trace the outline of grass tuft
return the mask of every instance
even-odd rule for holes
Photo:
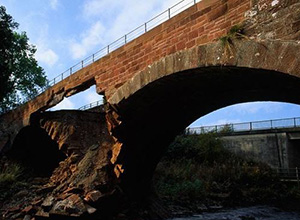
[[[244,28],[242,24],[237,24],[239,25],[234,25],[227,33],[227,35],[221,37],[219,40],[221,43],[221,44],[224,49],[224,54],[226,57],[229,53],[229,55],[233,55],[233,47],[232,49],[233,44],[233,40],[237,39],[241,40],[242,39],[248,39],[248,38],[245,34]]]

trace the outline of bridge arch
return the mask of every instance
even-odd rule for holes
[[[136,75],[110,97],[109,102],[113,105],[121,124],[112,130],[114,136],[123,144],[118,150],[117,164],[122,166],[122,172],[121,176],[124,189],[134,196],[143,196],[150,188],[152,175],[156,166],[169,143],[192,122],[198,118],[212,111],[234,104],[255,101],[279,101],[300,104],[300,99],[298,95],[300,91],[300,75],[299,43],[284,41],[264,41],[260,42],[250,41],[236,41],[233,46],[234,54],[224,55],[224,50],[218,42],[179,52],[164,58],[148,67]]]

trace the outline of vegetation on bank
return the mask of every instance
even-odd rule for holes
[[[11,162],[9,162],[6,160],[1,160],[0,163],[0,204],[15,193],[15,191],[19,189],[21,185],[23,185],[20,180],[20,176],[22,175],[23,171],[23,170],[19,164]]]
[[[154,184],[157,194],[170,205],[186,206],[196,212],[203,203],[207,207],[219,205],[224,206],[233,206],[263,204],[270,203],[274,205],[287,200],[295,200],[300,201],[300,190],[296,187],[290,187],[280,182],[278,177],[272,171],[270,167],[265,164],[253,161],[247,158],[243,158],[232,153],[224,148],[220,139],[218,139],[215,133],[209,133],[197,135],[182,135],[177,137],[174,142],[170,145],[166,154],[158,165],[155,176]]]

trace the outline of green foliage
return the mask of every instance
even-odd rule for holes
[[[234,128],[233,128],[232,124],[225,124],[218,132],[218,133],[225,134],[234,132]]]
[[[242,24],[237,24],[239,25],[235,25],[228,31],[227,35],[223,36],[224,37],[219,38],[219,42],[220,41],[223,48],[224,48],[224,53],[226,57],[227,54],[231,55],[233,54],[233,50],[232,46],[233,44],[233,40],[238,39],[248,39],[244,32],[244,28]]]
[[[221,141],[215,132],[196,135],[182,135],[177,137],[169,147],[167,153],[157,167],[155,177],[154,184],[158,194],[169,200],[179,202],[183,200],[204,202],[213,198],[215,199],[216,195],[221,195],[221,200],[225,203],[231,203],[248,202],[270,200],[282,196],[282,186],[278,183],[278,179],[273,173],[269,166],[240,157],[230,152],[224,148]],[[222,197],[224,195],[228,196],[226,198]],[[227,200],[230,196],[230,201]]]
[[[32,98],[38,94],[38,90],[46,86],[46,79],[44,71],[38,64],[34,57],[36,50],[36,48],[28,43],[29,40],[25,32],[19,33],[15,31],[18,27],[18,25],[9,14],[7,14],[4,6],[0,6],[0,37],[1,41],[0,48],[0,71],[1,69],[0,78],[0,113],[2,113],[17,106],[22,101]]]
[[[9,184],[16,182],[17,178],[21,175],[22,171],[22,170],[21,166],[15,163],[12,163],[8,165],[3,164],[0,170],[0,187],[6,186]]]
[[[173,161],[183,160],[187,160],[192,159],[193,161],[197,161],[197,163],[201,163],[212,164],[216,161],[221,159],[225,160],[229,152],[225,150],[222,146],[222,142],[218,138],[215,132],[208,133],[197,135],[178,136],[175,140],[169,147],[166,156],[167,159]]]

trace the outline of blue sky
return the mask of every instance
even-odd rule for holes
[[[5,6],[8,13],[14,17],[15,21],[20,24],[19,31],[26,31],[31,43],[37,46],[36,58],[41,66],[44,68],[48,78],[51,79],[58,75],[84,58],[101,49],[107,45],[153,17],[175,4],[180,0],[149,0],[145,1],[129,0],[118,1],[106,0],[0,0],[0,4]],[[271,119],[300,116],[300,106],[284,103],[257,102],[251,103],[236,105],[222,109],[207,115],[191,125],[194,126],[218,124],[236,122]],[[102,99],[95,91],[95,87],[91,87],[88,91],[67,99],[53,109],[76,109],[84,105]]]

